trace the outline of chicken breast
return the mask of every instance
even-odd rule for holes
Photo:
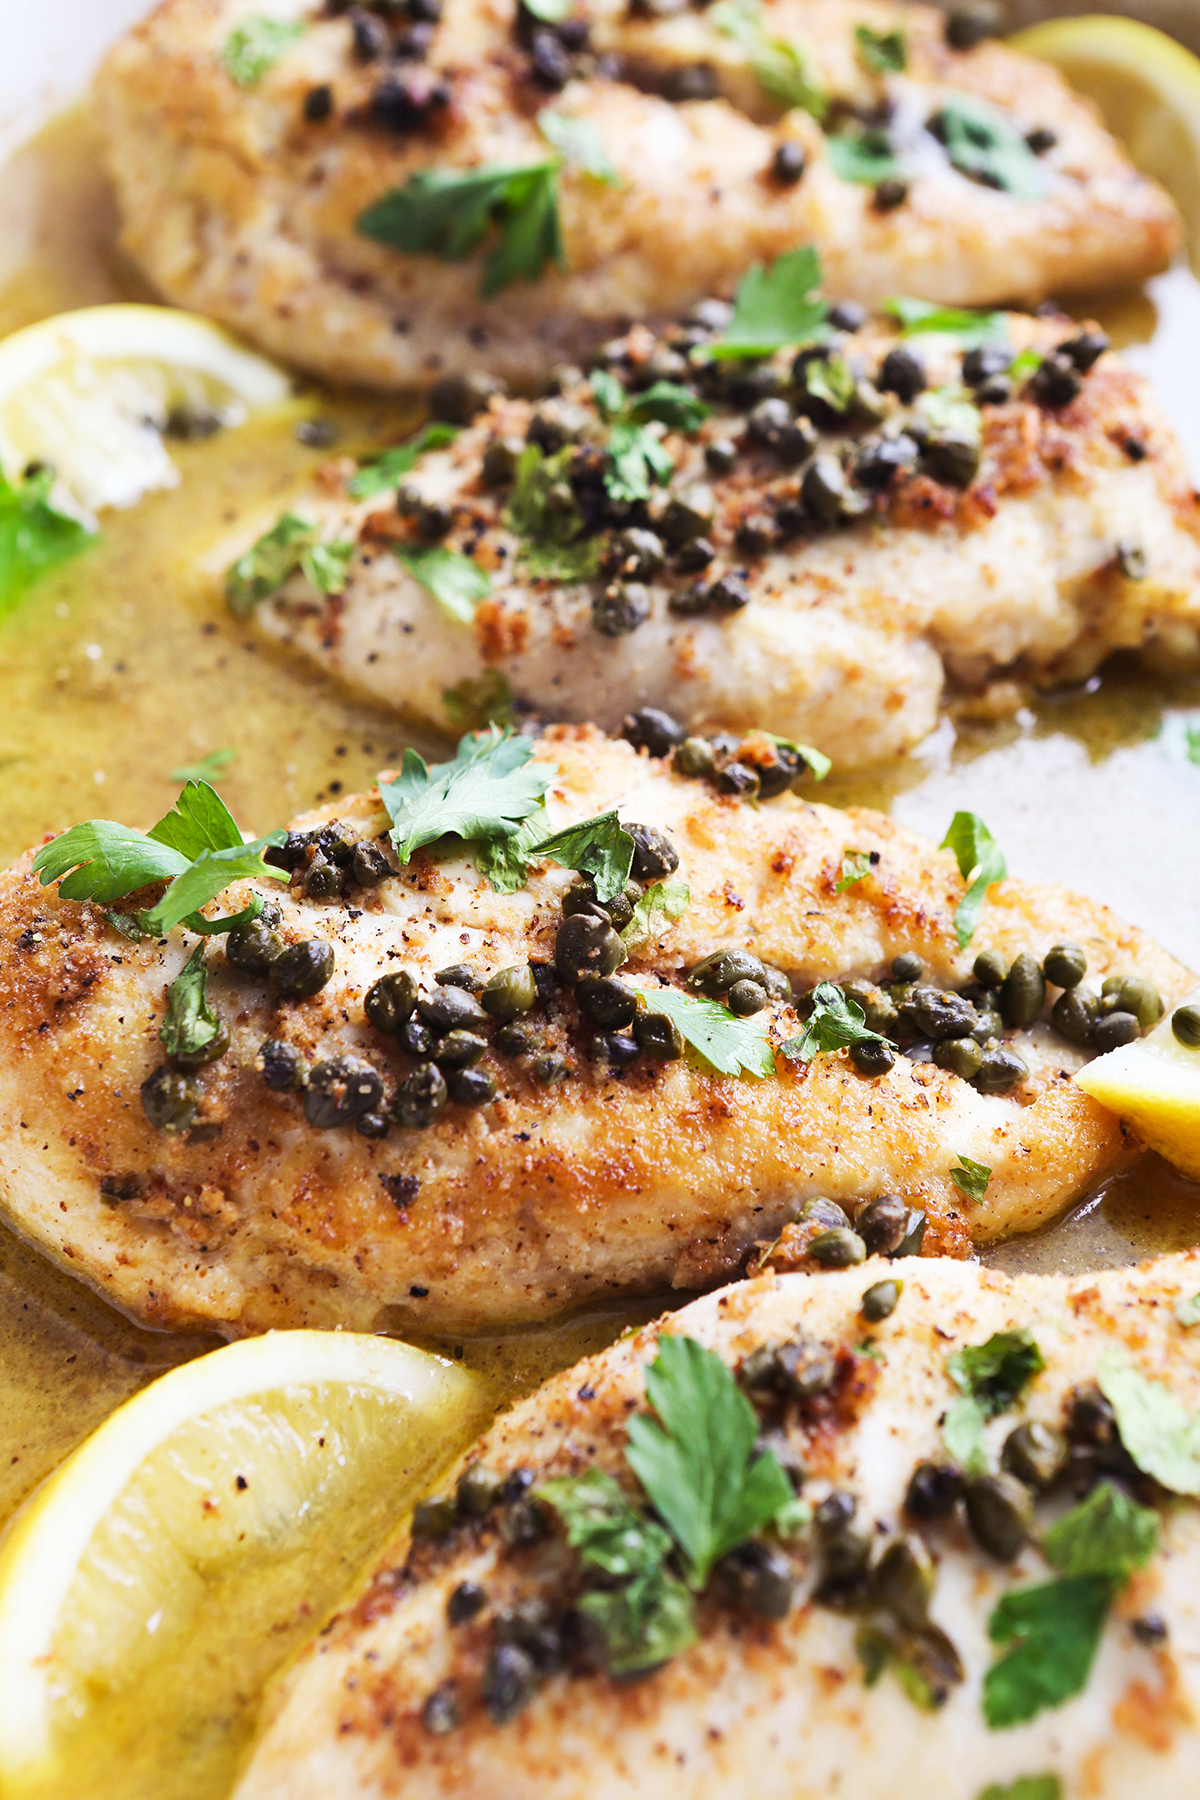
[[[596,384],[609,403],[603,414],[588,383],[538,404],[498,398],[450,446],[428,450],[402,479],[399,510],[388,491],[356,502],[363,479],[348,461],[330,466],[292,509],[357,550],[336,593],[322,594],[298,571],[261,604],[235,579],[230,594],[269,636],[291,645],[361,692],[447,729],[460,726],[470,696],[507,696],[542,716],[594,720],[610,730],[635,706],[661,706],[691,730],[759,727],[818,747],[842,768],[888,761],[932,730],[943,698],[978,694],[996,680],[1015,708],[1025,685],[1083,680],[1113,649],[1146,646],[1159,666],[1195,666],[1200,622],[1200,511],[1176,441],[1145,387],[1093,328],[1011,315],[995,340],[968,350],[945,333],[899,338],[894,327],[869,323],[772,362],[689,364],[681,352],[706,335],[693,326],[654,337],[643,327],[611,345]],[[666,463],[634,490],[620,444],[633,433]],[[448,548],[472,584],[476,605],[436,588]],[[447,383],[441,403],[452,410],[465,396]]]
[[[563,1373],[502,1418],[468,1455],[458,1518],[427,1507],[420,1540],[403,1533],[356,1604],[331,1621],[280,1685],[236,1800],[419,1800],[559,1799],[752,1800],[967,1800],[1041,1793],[1125,1800],[1145,1790],[1176,1800],[1193,1793],[1200,1710],[1200,1521],[1194,1500],[1172,1501],[1116,1447],[1106,1463],[1094,1440],[1113,1366],[1135,1370],[1185,1419],[1200,1405],[1200,1334],[1181,1328],[1172,1309],[1200,1284],[1196,1252],[1094,1277],[1012,1279],[945,1260],[908,1265],[896,1309],[879,1325],[863,1321],[863,1292],[897,1272],[883,1261],[838,1274],[769,1276],[703,1299]],[[817,1528],[774,1548],[762,1541],[719,1565],[696,1609],[698,1640],[638,1679],[615,1679],[601,1668],[575,1609],[587,1577],[540,1492],[542,1482],[602,1472],[642,1498],[624,1455],[631,1417],[646,1409],[646,1366],[677,1336],[706,1347],[740,1378],[776,1457],[807,1472],[802,1493],[817,1503]],[[1050,1588],[1037,1678],[1051,1698],[1026,1722],[987,1728],[985,1677],[1001,1656],[1006,1632],[986,1629],[998,1602],[1053,1580],[1062,1547],[1024,1548],[1008,1563],[980,1548],[948,1486],[910,1484],[918,1464],[946,1466],[940,1426],[957,1395],[947,1358],[1014,1330],[1035,1341],[1044,1367],[985,1432],[992,1471],[1011,1432],[1036,1425],[1058,1464],[1071,1437],[1071,1479],[1037,1502],[1037,1534],[1090,1488],[1093,1504],[1122,1491],[1094,1487],[1103,1469],[1123,1468],[1158,1546],[1119,1593],[1074,1686],[1061,1667],[1079,1647],[1064,1616],[1098,1578],[1083,1574]],[[942,1677],[934,1693],[919,1686],[920,1651],[897,1650],[896,1601]],[[790,1351],[804,1371],[808,1398],[783,1397],[762,1379]],[[982,1484],[1022,1511],[1022,1483],[1007,1475]],[[933,1591],[927,1603],[896,1575],[921,1566]],[[852,1548],[876,1569],[874,1580],[847,1580]],[[886,1671],[889,1642],[903,1679]]]
[[[552,28],[505,0],[450,0],[442,7],[310,10],[297,0],[276,4],[265,39],[256,0],[167,0],[109,55],[95,90],[130,254],[166,298],[217,317],[278,355],[330,380],[400,389],[481,365],[520,385],[538,385],[553,362],[580,358],[633,318],[674,316],[703,295],[730,291],[749,264],[811,241],[823,250],[832,291],[873,302],[898,291],[964,304],[1022,300],[1138,279],[1165,266],[1180,238],[1176,212],[1051,69],[991,43],[960,52],[947,45],[935,9],[824,0],[766,0],[646,21],[608,5],[583,6]],[[464,238],[445,239],[445,261],[429,213],[406,250],[363,234],[362,215],[407,182],[541,165],[532,200],[489,191]],[[492,293],[486,219],[502,215],[512,259]],[[901,34],[880,62],[855,31]],[[570,122],[564,130],[538,120],[547,109]]]
[[[679,859],[639,938],[631,920],[622,975],[600,980],[624,947],[573,874],[532,853],[526,884],[497,893],[452,838],[396,869],[375,794],[300,821],[315,832],[335,813],[343,831],[287,840],[294,881],[276,895],[278,941],[257,954],[228,936],[207,950],[208,1001],[229,1032],[225,1054],[190,1072],[163,1058],[167,995],[194,946],[186,930],[131,944],[106,909],[41,886],[26,856],[3,876],[0,969],[0,1197],[14,1226],[119,1305],[155,1325],[247,1332],[302,1324],[442,1330],[541,1318],[595,1296],[715,1284],[790,1223],[793,1252],[820,1228],[803,1203],[827,1195],[852,1213],[879,1194],[901,1195],[926,1249],[965,1254],[974,1242],[1038,1226],[1128,1161],[1136,1147],[1115,1118],[1074,1087],[1070,1073],[1088,1053],[1041,1020],[1006,1028],[995,990],[971,985],[972,957],[991,948],[1006,966],[1026,952],[1017,1018],[1045,1012],[1027,960],[1070,938],[1083,947],[1089,978],[1138,976],[1172,1004],[1196,978],[1109,912],[1065,891],[999,882],[965,951],[953,923],[964,889],[954,858],[874,813],[816,808],[786,793],[757,806],[587,729],[556,728],[536,748],[553,826],[614,811],[651,831],[632,866],[646,881]],[[882,976],[905,953],[897,1004],[870,986],[852,992],[909,1050],[777,1054],[802,1029],[780,969],[802,990],[823,980]],[[715,950],[751,952],[760,962],[703,981],[718,1042],[708,1063],[685,1055],[660,1014],[688,1006],[683,974]],[[767,787],[796,771],[763,736],[743,741],[721,779],[741,787],[755,760]],[[982,1044],[973,1084],[931,1060],[933,1040],[970,1030]],[[519,976],[506,1027],[473,994],[503,969]],[[227,916],[273,884],[241,881],[222,896]],[[963,1173],[962,1157],[991,1170],[985,1193]],[[345,865],[357,840],[375,847]]]

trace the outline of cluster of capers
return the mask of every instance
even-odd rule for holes
[[[928,1219],[923,1209],[909,1207],[900,1196],[885,1194],[860,1204],[853,1220],[836,1201],[819,1196],[808,1199],[799,1209],[794,1224],[805,1236],[804,1251],[807,1258],[821,1269],[841,1269],[853,1267],[874,1254],[895,1259],[921,1254]],[[899,1284],[886,1282],[878,1285],[895,1291],[889,1296],[883,1293],[875,1294],[865,1315],[871,1323],[888,1316],[899,1296]]]
[[[346,821],[335,820],[316,830],[307,832],[288,831],[284,844],[270,847],[264,853],[264,861],[288,872],[292,882],[309,899],[323,900],[338,898],[348,886],[373,887],[394,872],[387,856],[375,841],[361,838]]]
[[[625,717],[621,734],[628,742],[658,758],[671,758],[673,770],[689,779],[707,780],[720,792],[748,799],[770,799],[794,787],[810,770],[802,752],[785,743],[767,745],[764,735],[743,739],[731,733],[719,733],[709,737],[689,736],[685,728],[662,709],[646,706]]]
[[[787,974],[743,950],[733,948],[712,951],[689,971],[686,984],[689,990],[709,998],[720,999],[737,1017],[748,1017],[762,1011],[772,999],[791,1002],[791,985]]]
[[[348,115],[356,122],[369,122],[404,135],[421,127],[451,102],[451,88],[442,74],[419,67],[428,55],[442,11],[442,0],[326,0],[326,11],[335,15],[349,14],[351,56],[359,64],[386,63],[387,68],[372,91],[368,105]],[[333,88],[325,82],[306,91],[302,112],[307,123],[318,124],[330,119],[334,111]]]
[[[1071,1042],[1103,1053],[1133,1041],[1148,1031],[1164,1016],[1164,1003],[1152,984],[1137,976],[1109,976],[1103,981],[1099,996],[1082,984],[1088,965],[1084,951],[1074,943],[1057,944],[1045,957],[1040,970],[1032,957],[1018,958],[1017,963],[1025,962],[1030,1004],[1039,993],[1038,1016],[1048,983],[1062,989],[1050,1012],[1050,1023],[1059,1034]]]

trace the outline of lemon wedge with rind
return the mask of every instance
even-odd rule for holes
[[[250,1729],[253,1702],[268,1676],[326,1617],[385,1544],[409,1505],[479,1428],[488,1408],[478,1381],[443,1359],[387,1339],[299,1330],[241,1342],[173,1370],[122,1407],[62,1466],[19,1515],[0,1551],[0,1791],[6,1796],[73,1796],[75,1800],[216,1795],[227,1786]]]
[[[239,424],[254,412],[282,405],[292,392],[289,376],[202,317],[165,307],[139,304],[112,304],[61,314],[15,332],[0,342],[0,471],[13,482],[29,464],[49,464],[59,476],[55,498],[90,524],[100,508],[130,506],[147,492],[175,485],[180,478],[163,441],[171,420],[204,427]]]
[[[1146,1037],[1096,1058],[1076,1074],[1074,1083],[1132,1127],[1143,1142],[1188,1175],[1200,1181],[1200,1047],[1187,1047],[1174,1035],[1169,1013]],[[1200,987],[1179,1005],[1200,1006]]]
[[[1124,143],[1136,167],[1160,182],[1173,197],[1185,221],[1193,264],[1200,269],[1200,60],[1166,34],[1139,21],[1118,16],[1090,15],[1045,21],[1010,38],[1011,46],[1055,65],[1073,87],[1096,103],[1108,128]]]

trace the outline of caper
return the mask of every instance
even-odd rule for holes
[[[841,983],[843,993],[847,999],[852,1000],[862,1009],[866,1026],[871,1030],[884,1035],[891,1035],[898,1021],[898,1010],[888,995],[874,983],[865,980],[851,979]]]
[[[609,976],[625,959],[625,950],[620,938],[607,919],[588,913],[580,913],[564,919],[557,932],[555,943],[555,964],[558,975],[567,985],[573,985],[587,974]]]
[[[1057,352],[1047,354],[1029,380],[1029,390],[1037,400],[1054,409],[1062,408],[1076,398],[1082,387],[1082,376],[1069,358]]]
[[[446,1735],[458,1727],[461,1717],[459,1705],[452,1683],[447,1682],[438,1687],[426,1698],[421,1710],[421,1717],[424,1728],[433,1735]]]
[[[822,1267],[833,1268],[846,1268],[866,1259],[866,1247],[862,1240],[854,1231],[847,1229],[832,1229],[818,1234],[807,1244],[807,1254]]]
[[[836,523],[840,516],[846,489],[844,471],[836,457],[825,454],[816,457],[806,470],[801,481],[801,497],[808,512],[819,521],[828,525]]]
[[[381,1111],[369,1111],[358,1116],[354,1122],[354,1128],[358,1135],[371,1139],[382,1139],[388,1135],[389,1125],[386,1115]]]
[[[561,1665],[563,1651],[562,1637],[549,1600],[541,1595],[531,1595],[499,1611],[496,1616],[496,1635],[500,1642],[518,1645],[530,1655],[539,1674],[545,1676]]]
[[[632,921],[635,907],[644,891],[641,883],[631,881],[624,890],[608,901],[600,903],[600,909],[606,913],[615,929],[621,933]]]
[[[919,1536],[905,1536],[890,1543],[881,1556],[871,1575],[871,1601],[903,1623],[916,1627],[925,1621],[935,1582],[935,1570],[929,1553]]]
[[[520,1500],[505,1507],[499,1522],[500,1539],[508,1549],[527,1548],[541,1541],[547,1535],[548,1525],[545,1514],[537,1504],[529,1500]]]
[[[838,1203],[824,1196],[812,1196],[803,1203],[796,1214],[795,1223],[802,1227],[813,1228],[821,1231],[849,1229],[851,1222],[847,1213]]]
[[[457,1510],[460,1517],[482,1518],[499,1501],[504,1479],[486,1464],[476,1461],[469,1464],[459,1477],[455,1491]]]
[[[560,1053],[553,1051],[548,1051],[536,1057],[531,1069],[532,1076],[542,1086],[554,1086],[567,1077],[571,1071],[570,1065]]]
[[[1004,28],[1004,17],[1001,7],[992,0],[974,0],[974,4],[956,6],[945,15],[944,33],[947,44],[954,49],[963,50],[973,48],[990,36],[998,36]]]
[[[676,746],[682,744],[685,736],[684,728],[670,715],[658,708],[645,706],[626,716],[623,722],[621,736],[637,749],[645,749],[651,757],[666,758]]]
[[[266,1039],[260,1047],[255,1066],[260,1069],[267,1086],[276,1091],[284,1092],[293,1091],[304,1086],[307,1079],[306,1065],[302,1053],[294,1046],[278,1039]]]
[[[835,1356],[825,1345],[807,1338],[801,1337],[772,1351],[773,1372],[771,1384],[800,1400],[807,1400],[827,1391],[836,1383],[838,1370]]]
[[[399,1085],[391,1105],[391,1116],[401,1128],[420,1129],[429,1127],[446,1107],[448,1095],[446,1081],[439,1068],[434,1063],[426,1063],[403,1080]]]
[[[1050,1017],[1053,1028],[1071,1043],[1087,1047],[1093,1042],[1096,1025],[1100,1017],[1100,1002],[1092,992],[1081,985],[1076,985],[1064,990],[1053,1005]]]
[[[542,1041],[541,1034],[529,1024],[516,1021],[504,1025],[496,1034],[493,1040],[493,1047],[502,1055],[515,1058],[532,1053],[540,1047]]]
[[[867,1578],[873,1542],[867,1534],[846,1527],[824,1536],[819,1581],[813,1597],[822,1605],[843,1609],[853,1607],[865,1597]]]
[[[270,846],[263,852],[263,860],[272,866],[292,872],[298,870],[304,864],[308,847],[314,840],[315,833],[297,832],[288,830],[284,844]]]
[[[515,477],[518,463],[524,447],[523,441],[515,436],[507,435],[494,438],[488,443],[483,455],[481,469],[484,486],[493,489],[509,484]]]
[[[792,1607],[795,1591],[795,1578],[790,1562],[781,1552],[761,1542],[750,1540],[722,1559],[714,1572],[717,1593],[724,1600],[756,1616],[776,1620],[786,1619]]]
[[[392,873],[391,866],[385,854],[379,846],[369,841],[363,840],[356,843],[350,868],[353,880],[359,887],[369,887],[377,885]]]
[[[759,780],[759,796],[764,799],[770,799],[791,789],[800,777],[807,773],[807,766],[799,753],[785,745],[778,745],[770,762],[759,762],[755,765]]]
[[[976,956],[973,966],[973,974],[983,988],[999,988],[1008,974],[1008,965],[1002,954],[996,949],[982,951]]]
[[[742,979],[736,982],[729,988],[725,1003],[737,1017],[748,1017],[757,1014],[768,1004],[768,998],[765,988],[756,982]]]
[[[364,999],[364,1011],[369,1022],[381,1033],[391,1036],[396,1035],[404,1022],[411,1017],[418,999],[418,987],[415,978],[406,969],[385,974],[368,989]]]
[[[651,610],[651,597],[648,589],[640,583],[619,581],[607,584],[593,599],[591,613],[592,627],[602,635],[614,638],[633,633],[649,618]]]
[[[351,1123],[362,1114],[377,1110],[382,1097],[382,1080],[371,1063],[349,1056],[317,1062],[312,1068],[305,1097],[305,1113],[308,1124],[319,1129],[333,1129]]]
[[[1022,952],[1015,959],[1000,989],[1000,1010],[1007,1024],[1016,1027],[1024,1027],[1033,1023],[1041,1012],[1046,996],[1046,980],[1036,960],[1029,952]]]
[[[726,992],[738,981],[750,981],[765,990],[766,983],[765,970],[760,960],[751,953],[737,948],[730,948],[709,953],[688,972],[687,985],[689,989],[713,997]]]
[[[537,996],[533,972],[527,963],[504,968],[496,973],[485,985],[479,997],[480,1005],[492,1017],[505,1022],[529,1011],[536,1004]]]
[[[738,451],[737,445],[730,439],[723,438],[710,441],[705,447],[705,461],[709,469],[716,474],[727,474],[736,466]]]
[[[434,1059],[443,1070],[465,1068],[479,1061],[488,1048],[487,1040],[476,1033],[455,1029],[439,1040],[434,1051]]]
[[[891,1044],[881,1039],[866,1039],[851,1044],[849,1051],[850,1060],[857,1071],[867,1077],[877,1077],[887,1074],[895,1065],[897,1053]]]
[[[413,1016],[401,1025],[397,1034],[400,1047],[409,1054],[421,1059],[432,1058],[439,1036],[418,1017]]]
[[[857,1514],[857,1503],[854,1496],[847,1491],[834,1489],[814,1509],[814,1522],[821,1535],[826,1538],[838,1535],[852,1523]]]
[[[1087,956],[1080,946],[1072,942],[1063,942],[1052,947],[1043,960],[1043,971],[1047,980],[1065,990],[1075,987],[1082,979],[1087,969]]]
[[[183,1133],[193,1123],[199,1100],[199,1091],[195,1079],[168,1064],[162,1064],[141,1084],[140,1097],[146,1119],[155,1130],[170,1134]]]
[[[597,902],[594,882],[591,877],[581,876],[564,891],[561,901],[562,911],[565,917],[583,913],[597,915],[602,913],[607,917],[605,909]]]
[[[478,994],[484,985],[484,978],[474,964],[460,963],[446,966],[435,972],[434,981],[437,986],[459,988],[471,994]]]
[[[1028,1068],[1024,1061],[1013,1051],[1000,1043],[984,1047],[980,1066],[972,1082],[980,1093],[1002,1093],[1016,1085],[1028,1075]]]
[[[711,746],[705,739],[690,736],[676,750],[673,759],[673,766],[678,773],[688,778],[699,779],[710,777],[715,771],[715,757]]]
[[[694,484],[671,496],[663,512],[659,523],[662,534],[668,543],[677,548],[689,543],[706,534],[715,517],[715,501],[711,488],[701,484]]]
[[[965,1080],[971,1080],[978,1072],[982,1063],[984,1052],[973,1036],[940,1041],[933,1046],[932,1059],[937,1066],[953,1073]]]
[[[457,1511],[454,1501],[445,1495],[419,1501],[414,1509],[411,1525],[411,1534],[415,1541],[437,1542],[445,1539],[454,1528],[457,1520]]]
[[[613,1031],[597,1033],[593,1039],[592,1054],[594,1059],[608,1062],[614,1069],[623,1069],[636,1061],[640,1053],[636,1039],[629,1033]]]
[[[898,1303],[903,1284],[893,1279],[886,1279],[872,1285],[864,1292],[860,1305],[861,1316],[870,1323],[880,1322],[890,1316]]]
[[[1093,1039],[1096,1050],[1102,1054],[1134,1041],[1141,1036],[1141,1026],[1135,1014],[1122,1010],[1117,1010],[1099,1019],[1095,1025]]]
[[[859,1214],[855,1222],[855,1230],[863,1241],[869,1254],[890,1254],[897,1248],[907,1229],[908,1209],[902,1199],[893,1195],[882,1195],[868,1203]]]
[[[922,450],[922,461],[929,473],[939,482],[962,488],[968,487],[980,468],[981,446],[975,438],[948,431],[928,438]]]
[[[466,372],[443,377],[434,384],[429,394],[430,418],[458,425],[466,425],[496,397],[506,390],[502,380],[482,370],[471,370]]]
[[[632,527],[615,533],[611,541],[609,567],[627,581],[643,581],[650,579],[660,571],[665,561],[665,546],[657,533],[638,527]]]
[[[791,981],[786,972],[774,966],[763,963],[763,975],[759,984],[765,988],[769,998],[790,1002],[792,996]]]
[[[916,1466],[909,1481],[904,1502],[905,1508],[913,1518],[930,1519],[948,1516],[963,1493],[964,1483],[962,1472],[955,1464],[924,1461]]]
[[[1156,989],[1148,982],[1138,977],[1126,977],[1121,979],[1116,991],[1120,1010],[1132,1013],[1136,1018],[1142,1031],[1149,1031],[1162,1017],[1165,1009],[1161,998]]]
[[[977,388],[993,377],[1006,373],[1012,363],[1014,354],[1008,347],[997,343],[989,343],[969,350],[963,357],[962,370],[964,384]]]
[[[469,1622],[483,1610],[487,1603],[487,1593],[479,1583],[468,1579],[461,1582],[453,1589],[447,1601],[446,1610],[447,1622],[453,1628]]]
[[[1200,1006],[1186,1005],[1176,1009],[1172,1015],[1171,1022],[1172,1032],[1177,1041],[1188,1048],[1200,1048]]]
[[[735,761],[728,764],[720,773],[717,779],[718,792],[735,795],[743,799],[753,799],[759,797],[761,789],[761,779],[757,769],[739,761]]]
[[[446,1033],[452,1030],[474,1030],[486,1024],[487,1016],[478,1000],[463,988],[453,985],[444,985],[437,988],[435,993],[417,998],[417,1010],[422,1020],[436,1032]]]
[[[261,914],[257,919],[231,930],[226,937],[225,952],[228,960],[234,967],[255,975],[264,975],[283,952],[283,945],[279,935],[269,927]]]
[[[651,1011],[638,1015],[633,1024],[633,1034],[640,1050],[653,1061],[671,1061],[681,1059],[684,1054],[684,1042],[681,1033],[673,1021],[664,1015]]]
[[[583,975],[577,983],[576,996],[581,1009],[589,1019],[602,1028],[611,1030],[632,1024],[637,1012],[636,996],[624,983],[610,976]]]
[[[1068,1446],[1062,1433],[1051,1426],[1038,1421],[1027,1421],[1016,1426],[1007,1436],[1001,1454],[1001,1468],[1036,1490],[1049,1489],[1064,1470],[1068,1456]]]
[[[927,1215],[923,1209],[908,1209],[905,1223],[906,1227],[904,1235],[894,1251],[890,1253],[893,1258],[921,1255],[927,1224]]]
[[[269,979],[278,997],[282,999],[304,999],[314,996],[327,985],[334,972],[335,958],[333,947],[323,940],[305,940],[286,949],[270,966]]]
[[[952,990],[941,990],[925,986],[917,986],[907,1000],[905,1009],[923,1035],[935,1041],[969,1037],[977,1021],[977,1016],[971,1002]]]
[[[536,1668],[528,1653],[517,1645],[501,1643],[493,1648],[487,1660],[482,1680],[482,1693],[491,1721],[497,1725],[507,1724],[531,1702],[537,1686]]]
[[[749,604],[752,597],[750,586],[742,576],[729,570],[704,588],[701,611],[728,612],[739,611]]]
[[[972,1476],[967,1482],[964,1495],[968,1522],[973,1535],[982,1548],[999,1561],[1012,1562],[1030,1539],[1033,1523],[1032,1507],[1029,1492],[1023,1484],[1010,1474]]]
[[[803,176],[807,162],[804,146],[795,139],[785,139],[777,145],[771,160],[770,169],[773,178],[782,185],[788,186],[795,185]]]
[[[897,982],[912,983],[920,980],[924,972],[924,966],[920,958],[913,952],[904,952],[894,958],[891,965],[891,972]]]
[[[989,990],[975,1002],[978,1023],[971,1035],[980,1046],[986,1048],[990,1040],[999,1039],[1005,1030],[1004,1021],[998,1009],[998,996],[994,990]]]
[[[488,1072],[472,1067],[458,1067],[450,1070],[446,1078],[449,1098],[457,1105],[472,1108],[488,1104],[495,1098],[497,1087],[495,1079]]]
[[[312,859],[303,873],[302,888],[305,897],[312,899],[332,899],[341,894],[344,880],[342,872],[337,865],[318,852]]]
[[[318,853],[340,868],[348,868],[353,858],[353,854],[359,840],[353,828],[347,821],[333,820],[319,830],[316,835],[315,846]]]
[[[652,826],[624,821],[623,830],[634,839],[632,870],[633,877],[643,881],[660,879],[673,873],[679,867],[679,857],[672,842],[663,832]]]

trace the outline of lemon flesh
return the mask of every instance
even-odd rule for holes
[[[1158,180],[1171,193],[1185,221],[1193,266],[1200,268],[1200,60],[1164,33],[1133,19],[1100,14],[1046,21],[1017,34],[1010,41],[1013,47],[1054,64],[1074,87],[1096,103],[1108,128],[1123,142],[1137,168]]]
[[[296,1331],[235,1344],[173,1371],[124,1405],[66,1462],[18,1517],[0,1552],[0,1790],[7,1800],[203,1800],[225,1794],[253,1724],[253,1705],[267,1677],[320,1625],[386,1543],[406,1509],[480,1425],[487,1408],[480,1384],[452,1364],[403,1344],[354,1334]]]
[[[1075,1075],[1076,1084],[1131,1126],[1146,1144],[1191,1177],[1200,1180],[1200,1048],[1188,1048],[1175,1038],[1168,1015],[1145,1037],[1095,1059]],[[1200,987],[1180,1005],[1200,1005]]]
[[[152,305],[112,304],[59,315],[15,332],[0,343],[0,469],[11,482],[31,463],[50,464],[59,476],[59,496],[89,522],[101,507],[127,507],[149,491],[175,485],[179,478],[162,439],[171,417],[223,426],[239,424],[252,412],[280,405],[291,393],[289,378],[269,361],[249,352],[216,326],[192,314]]]

